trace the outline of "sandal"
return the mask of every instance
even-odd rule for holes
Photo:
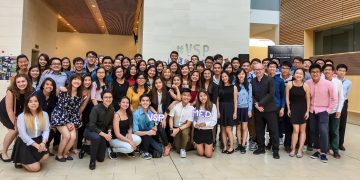
[[[5,159],[3,158],[1,153],[0,152],[0,157],[3,162],[9,162],[13,161],[9,158],[10,159]]]
[[[289,153],[290,158],[291,157],[294,157],[295,155],[295,153]]]
[[[302,158],[303,156],[302,152],[301,154],[299,153],[295,156],[298,158]]]

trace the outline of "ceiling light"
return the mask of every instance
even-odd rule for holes
[[[96,7],[93,3],[92,7],[95,8]]]
[[[69,25],[71,24],[67,23],[68,26],[71,26]]]

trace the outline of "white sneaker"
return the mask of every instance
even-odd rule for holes
[[[283,145],[284,143],[284,139],[283,138],[279,138],[279,145]]]
[[[180,149],[180,157],[182,158],[186,158],[186,150],[184,149]]]

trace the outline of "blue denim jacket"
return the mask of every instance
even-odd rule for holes
[[[249,83],[248,92],[243,85],[240,85],[240,90],[237,94],[238,101],[237,106],[239,108],[248,108],[248,112],[251,112],[253,107],[252,89],[251,83],[250,85]]]
[[[147,114],[143,112],[145,111],[140,107],[135,111],[133,113],[133,132],[140,131],[147,131],[151,130],[154,126],[154,121],[150,121],[148,117],[147,116],[150,112],[149,108],[147,111]]]

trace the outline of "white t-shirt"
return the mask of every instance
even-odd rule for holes
[[[174,108],[170,111],[169,116],[173,117],[174,122],[173,126],[175,127],[179,127],[186,123],[188,121],[193,121],[194,111],[194,107],[189,104],[191,103],[188,103],[185,107],[181,104],[183,103],[181,102],[177,104],[176,104]]]

